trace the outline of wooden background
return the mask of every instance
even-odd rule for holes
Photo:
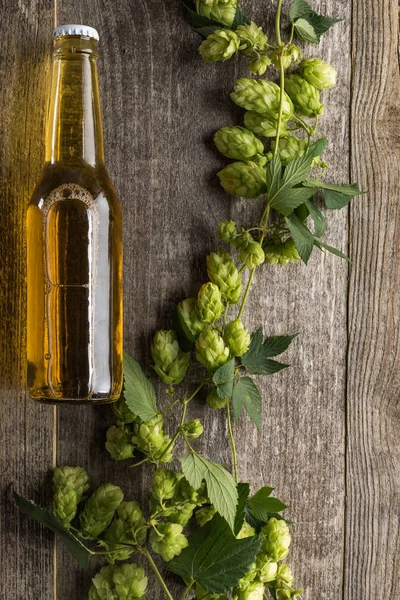
[[[104,448],[104,433],[111,419],[109,408],[62,407],[58,409],[33,403],[25,394],[25,261],[24,218],[26,206],[42,166],[45,118],[49,88],[51,35],[55,22],[87,23],[99,29],[101,41],[100,75],[107,164],[124,208],[125,278],[125,347],[144,363],[149,357],[149,333],[168,324],[172,307],[205,277],[204,258],[216,245],[215,230],[220,219],[230,216],[248,224],[260,211],[257,201],[234,201],[219,188],[214,172],[223,164],[210,140],[216,128],[239,121],[239,113],[227,97],[235,78],[246,69],[240,61],[212,66],[203,64],[197,53],[198,40],[184,20],[180,0],[57,0],[0,0],[0,255],[1,508],[0,531],[0,600],[85,600],[93,572],[84,573],[44,529],[17,512],[9,498],[10,486],[40,502],[50,502],[50,470],[54,464],[80,464],[89,470],[94,484],[109,480],[123,485],[127,497],[141,498],[147,485],[146,470],[132,470],[111,460]],[[307,600],[400,600],[400,338],[399,89],[399,71],[397,59],[398,17],[395,0],[313,0],[316,11],[344,18],[325,38],[319,50],[307,48],[339,68],[339,86],[323,96],[328,106],[319,130],[329,136],[329,176],[337,182],[357,181],[370,192],[340,213],[330,212],[327,241],[350,252],[352,266],[316,251],[308,266],[268,267],[257,272],[255,290],[244,315],[252,330],[262,324],[271,335],[302,331],[288,356],[293,368],[263,381],[264,432],[261,440],[252,424],[244,420],[236,428],[243,480],[275,486],[278,495],[291,506],[290,518],[296,522],[291,560],[298,584],[306,587]],[[206,414],[207,433],[202,437],[202,449],[209,457],[229,462],[224,427],[199,403],[191,409],[194,416]],[[261,23],[271,24],[274,1],[242,0],[244,11]],[[151,600],[162,597],[156,583],[147,596]]]

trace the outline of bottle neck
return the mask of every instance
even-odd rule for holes
[[[46,162],[53,164],[61,162],[72,166],[86,163],[94,166],[103,165],[104,159],[102,125],[97,70],[97,42],[93,39],[86,39],[75,36],[59,37],[55,40],[52,84],[46,140]]]

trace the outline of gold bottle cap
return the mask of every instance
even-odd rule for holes
[[[92,27],[80,24],[64,24],[66,25],[61,25],[56,28],[53,33],[53,37],[70,36],[76,36],[87,37],[92,38],[98,41],[99,37],[97,30]]]

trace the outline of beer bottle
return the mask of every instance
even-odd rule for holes
[[[45,163],[41,178],[33,193],[27,212],[27,332],[28,388],[32,398],[49,403],[103,403],[115,401],[120,394],[122,385],[122,224],[120,204],[104,164],[102,127],[96,62],[97,58],[98,33],[93,28],[81,25],[63,25],[54,30],[54,47],[52,85],[46,138]]]

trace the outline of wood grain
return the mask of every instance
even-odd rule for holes
[[[354,600],[363,597],[383,600],[400,598],[400,445],[400,357],[399,353],[400,261],[400,207],[399,186],[400,166],[399,103],[399,71],[397,44],[399,32],[398,7],[394,2],[386,0],[380,2],[354,3],[352,24],[353,36],[352,59],[353,66],[351,116],[351,176],[361,181],[368,194],[352,205],[350,242],[353,261],[349,293],[349,308],[347,465],[346,563],[344,593],[345,600]]]
[[[27,203],[40,174],[43,158],[43,124],[49,67],[49,31],[53,16],[51,2],[41,1],[40,9],[34,2],[19,2],[17,6],[4,3],[0,6],[1,35],[0,40],[0,140],[0,316],[0,383],[2,414],[0,421],[0,471],[1,501],[0,524],[0,600],[33,600],[39,598],[51,598],[53,594],[53,537],[38,525],[18,512],[12,501],[11,488],[43,503],[48,503],[50,494],[48,475],[52,466],[53,424],[53,409],[40,406],[25,397],[26,352],[25,347],[25,212]]]

